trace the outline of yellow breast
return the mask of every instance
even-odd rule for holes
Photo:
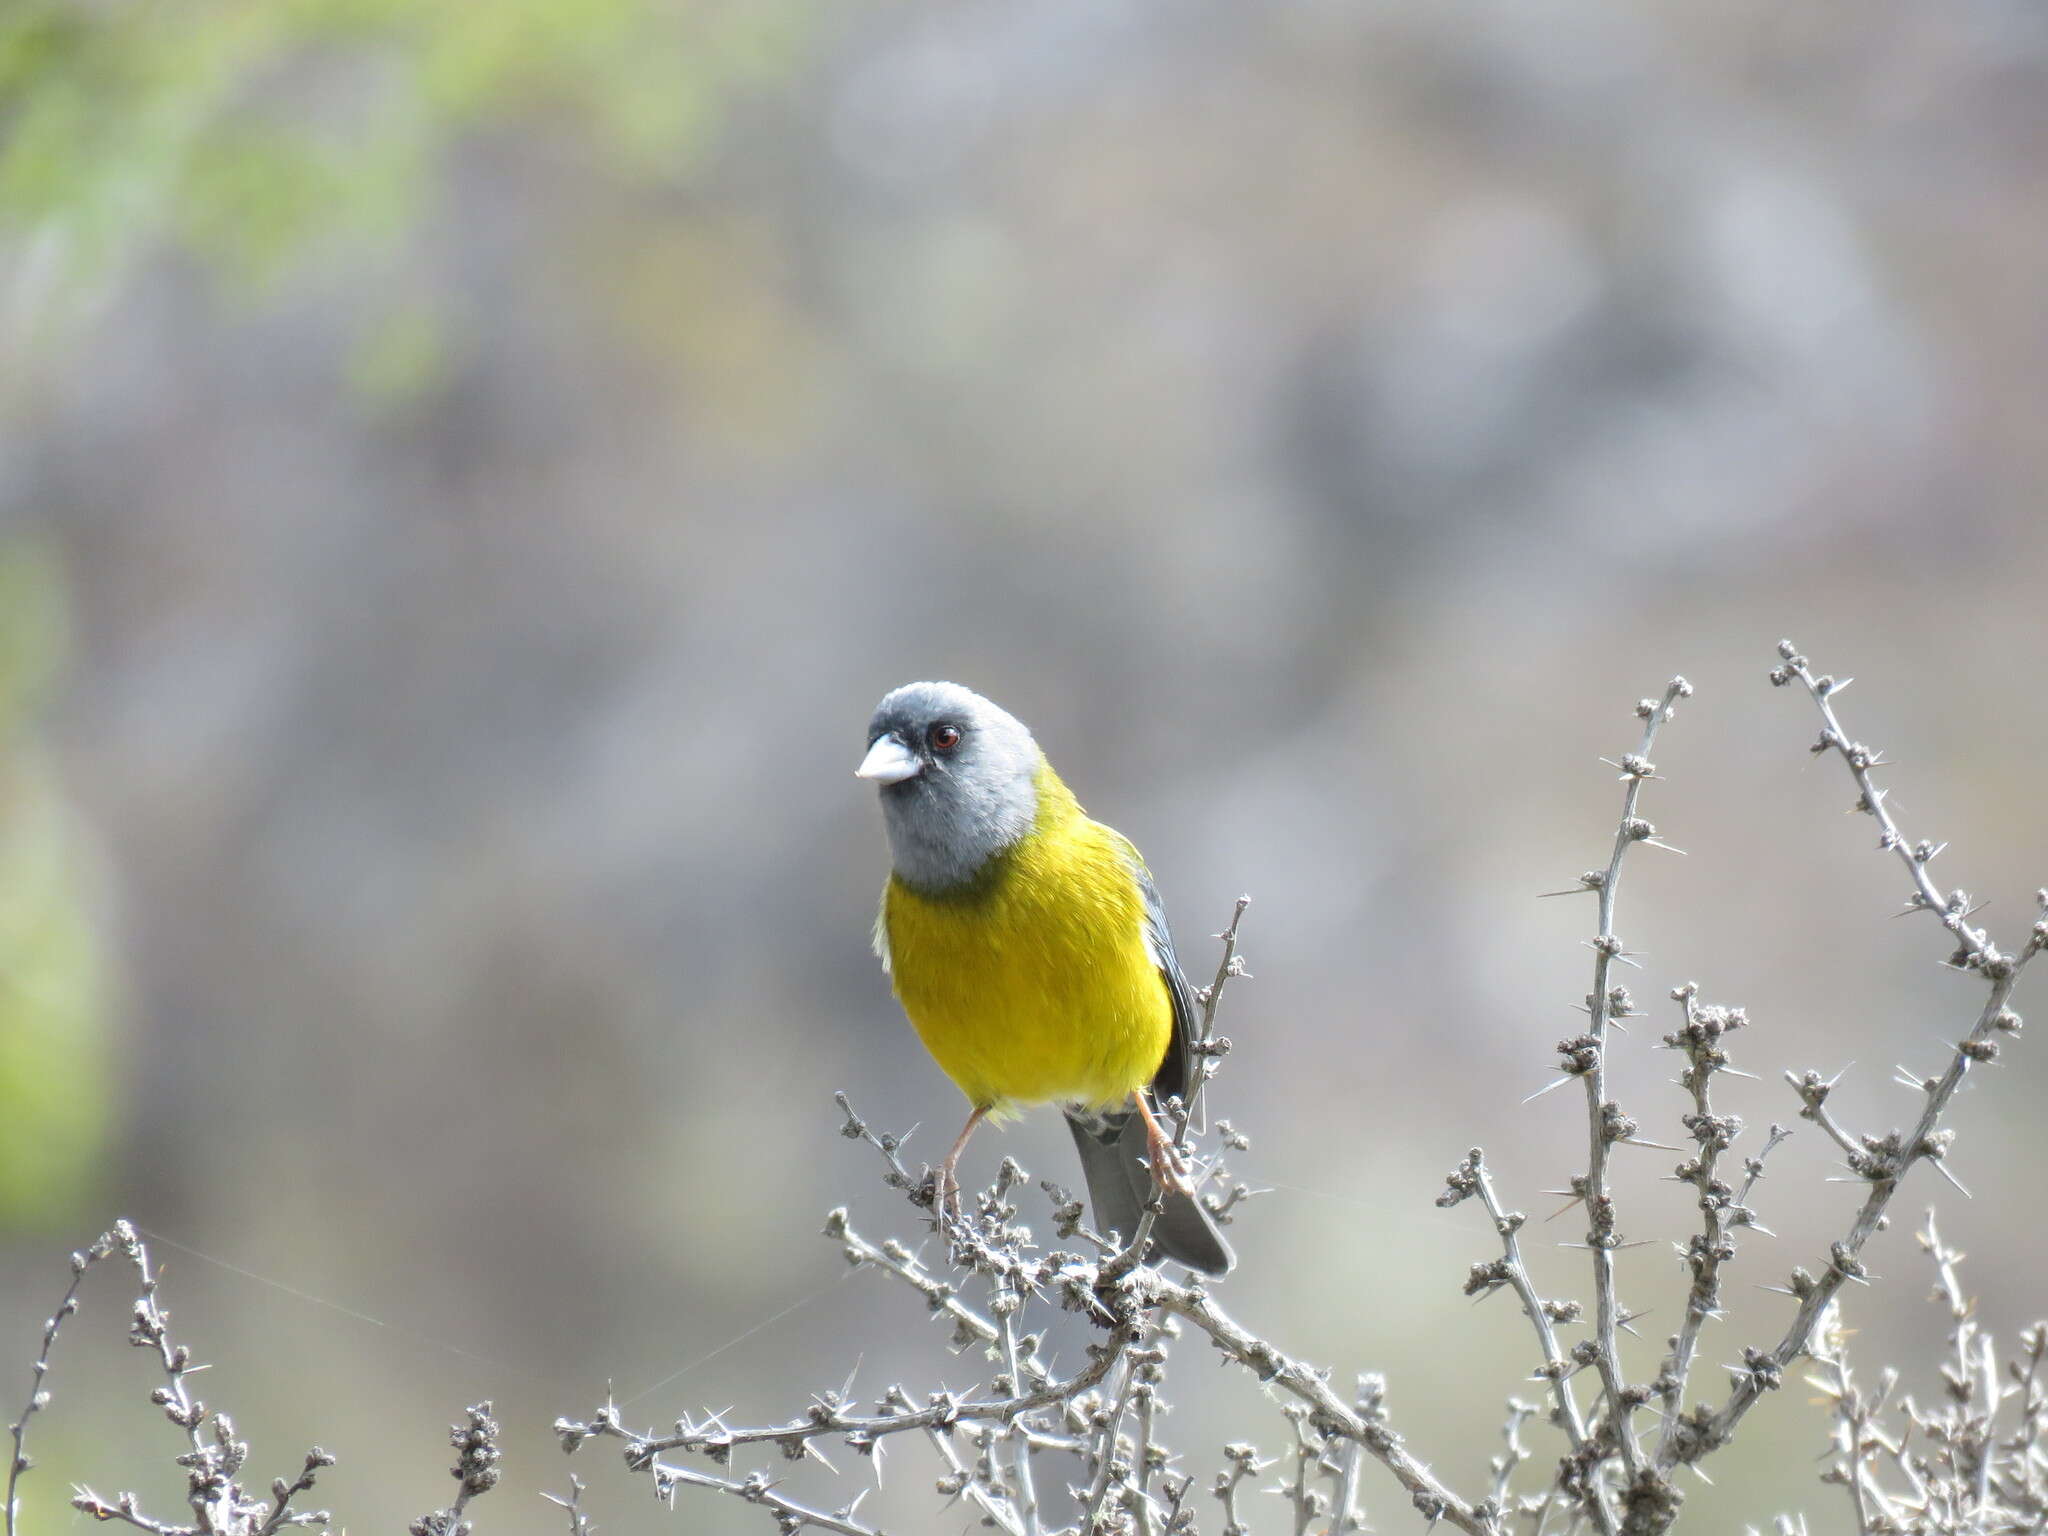
[[[881,927],[896,995],[934,1059],[974,1104],[1000,1113],[1015,1106],[1056,1101],[1111,1105],[1155,1075],[1173,1029],[1171,999],[1145,941],[1143,900],[1132,868],[1135,855],[1120,834],[1088,819],[1049,766],[1041,764],[1037,778],[1039,805],[1034,832],[996,859],[970,887],[958,893],[920,894],[892,876],[884,895]]]

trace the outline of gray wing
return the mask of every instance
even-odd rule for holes
[[[1194,992],[1178,962],[1162,900],[1151,877],[1134,848],[1130,850],[1132,865],[1144,902],[1144,928],[1147,947],[1168,988],[1173,1014],[1173,1031],[1165,1056],[1152,1084],[1156,1100],[1171,1095],[1188,1096],[1194,1080],[1196,1058],[1193,1051],[1198,1029],[1198,1008]]]
[[[1146,1161],[1146,1136],[1140,1116],[1130,1108],[1090,1111],[1068,1106],[1065,1113],[1079,1153],[1099,1230],[1116,1230],[1127,1237],[1134,1233],[1155,1187]],[[1164,1058],[1151,1084],[1155,1102],[1171,1095],[1187,1096],[1194,1079],[1194,1045],[1198,1016],[1195,996],[1177,961],[1162,901],[1136,849],[1125,838],[1123,846],[1144,901],[1144,934],[1147,948],[1169,990],[1174,1026]],[[1155,1252],[1198,1270],[1220,1275],[1230,1271],[1235,1258],[1211,1215],[1196,1196],[1167,1193],[1153,1230]]]

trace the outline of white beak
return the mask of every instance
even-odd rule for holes
[[[919,774],[925,765],[894,735],[886,734],[876,740],[855,772],[857,778],[885,785],[900,783]]]

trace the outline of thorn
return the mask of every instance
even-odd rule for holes
[[[1680,856],[1688,856],[1687,851],[1665,842],[1657,838],[1643,839],[1643,845],[1649,847],[1671,852]]]
[[[1965,1199],[1974,1199],[1973,1195],[1945,1165],[1942,1160],[1935,1158],[1926,1158],[1932,1164],[1936,1172],[1946,1179]]]
[[[1575,1080],[1572,1076],[1563,1076],[1521,1100],[1521,1104],[1525,1105]]]

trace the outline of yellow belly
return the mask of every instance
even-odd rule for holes
[[[999,1113],[1016,1106],[1057,1101],[1112,1105],[1157,1073],[1173,1030],[1170,996],[1145,943],[1143,906],[1122,837],[1079,814],[1060,815],[1063,788],[1042,803],[1039,827],[965,893],[922,895],[892,877],[884,896],[883,917],[895,993],[933,1058],[974,1104]]]

